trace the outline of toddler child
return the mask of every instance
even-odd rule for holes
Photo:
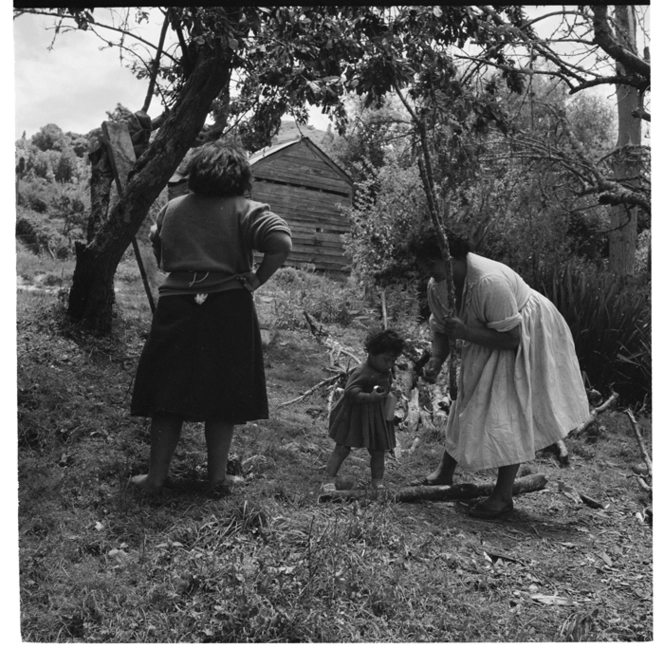
[[[329,434],[337,444],[326,465],[326,476],[320,491],[327,492],[336,490],[335,479],[341,465],[353,448],[363,448],[369,450],[372,484],[375,489],[383,488],[385,453],[394,449],[395,441],[393,418],[393,410],[396,399],[389,391],[393,381],[393,366],[404,349],[404,340],[393,330],[387,329],[368,336],[365,345],[368,356],[367,360],[350,372],[343,394],[334,405],[330,413]]]

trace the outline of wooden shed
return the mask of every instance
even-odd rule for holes
[[[293,248],[286,265],[298,267],[313,267],[317,270],[333,272],[349,272],[350,264],[344,253],[341,235],[349,231],[350,221],[347,211],[341,209],[339,204],[348,209],[352,204],[353,188],[350,176],[342,169],[309,138],[304,136],[299,139],[283,142],[264,149],[250,156],[254,181],[251,198],[257,201],[268,203],[271,209],[286,220],[292,232]],[[187,192],[186,176],[177,171],[169,182],[169,199]]]
[[[345,257],[341,235],[350,230],[350,220],[347,211],[341,209],[340,205],[348,209],[352,204],[353,188],[350,176],[336,164],[310,138],[302,137],[300,139],[269,147],[258,152],[250,157],[254,179],[252,199],[270,204],[272,210],[286,220],[292,231],[293,248],[288,260],[288,265],[299,267],[314,265],[316,270],[349,272],[349,260]]]

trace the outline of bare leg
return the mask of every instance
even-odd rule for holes
[[[212,484],[220,484],[226,481],[226,470],[229,452],[234,430],[234,424],[222,421],[205,421],[205,437],[207,448],[208,465],[207,463],[208,479]]]
[[[481,503],[484,508],[488,510],[501,510],[511,505],[512,501],[513,486],[520,466],[520,464],[504,466],[499,468],[496,484],[492,492],[485,502]]]
[[[138,475],[131,478],[130,482],[140,488],[148,490],[156,490],[162,487],[167,478],[171,460],[179,440],[183,419],[176,415],[165,413],[159,413],[153,416],[151,423],[150,439],[151,443],[149,471],[147,475]]]
[[[452,485],[454,473],[457,465],[457,462],[446,450],[439,465],[435,471],[426,477],[429,483],[429,484],[444,485]]]
[[[343,462],[350,453],[350,448],[337,444],[330,457],[327,464],[325,473],[326,477],[324,483],[334,483],[337,473]]]
[[[372,485],[375,487],[379,487],[383,485],[384,472],[385,468],[385,452],[381,451],[370,451],[370,462],[372,481]]]

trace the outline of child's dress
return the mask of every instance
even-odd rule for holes
[[[330,414],[329,427],[329,435],[337,444],[351,448],[365,448],[371,451],[392,451],[395,446],[394,423],[386,419],[386,402],[393,378],[391,370],[383,372],[377,371],[366,362],[351,371],[343,394],[333,406]],[[362,392],[371,393],[376,384],[384,391],[385,398],[375,402],[354,402],[348,397],[349,390],[358,389]]]

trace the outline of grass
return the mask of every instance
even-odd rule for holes
[[[147,468],[147,421],[127,416],[132,380],[150,318],[140,282],[131,265],[123,263],[113,336],[99,340],[68,327],[57,293],[21,290],[18,296],[18,372],[19,552],[22,641],[70,643],[471,642],[644,642],[653,640],[652,530],[642,515],[649,501],[630,469],[641,460],[627,417],[617,412],[602,415],[600,432],[568,441],[573,464],[562,470],[554,459],[543,456],[523,468],[548,476],[546,490],[517,497],[517,511],[505,521],[493,523],[468,518],[464,507],[453,503],[395,503],[389,494],[345,504],[318,504],[317,491],[331,446],[326,430],[327,403],[321,393],[282,409],[277,407],[327,377],[327,354],[303,328],[281,326],[264,350],[272,418],[238,427],[232,454],[241,461],[248,482],[223,498],[208,492],[205,483],[205,451],[201,426],[187,425],[173,462],[171,487],[155,497],[129,491],[126,478]],[[392,491],[433,468],[442,453],[438,438],[426,433],[412,454],[388,461],[386,480]],[[335,337],[360,354],[365,329],[351,318],[340,324],[330,312],[328,326]],[[360,487],[369,483],[368,457],[353,452],[342,469],[342,481]],[[256,296],[260,316],[269,321],[284,288],[278,281]],[[560,481],[602,502],[605,509],[594,510],[559,492]],[[19,274],[59,273],[56,266],[31,267],[18,255]],[[358,310],[355,294],[341,300],[342,284],[323,292]],[[493,475],[461,473],[458,481],[488,481]],[[639,415],[646,442],[651,442],[649,418]],[[399,436],[406,445],[413,436],[401,430]]]

